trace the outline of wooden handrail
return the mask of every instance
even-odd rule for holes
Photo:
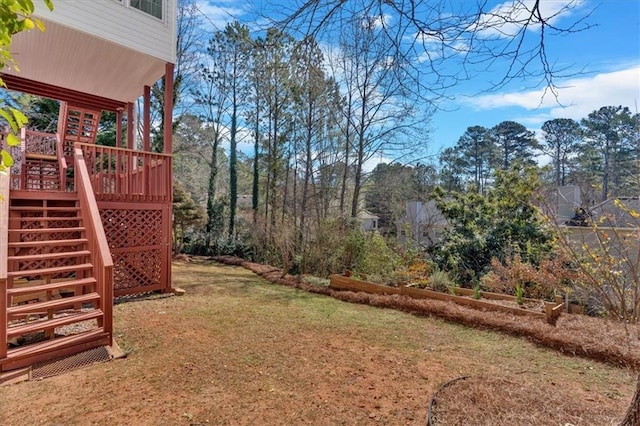
[[[104,149],[106,151],[126,153],[129,153],[135,156],[147,155],[160,158],[171,158],[174,156],[172,154],[160,153],[147,151],[143,151],[132,149],[118,147],[114,147],[92,144],[88,143],[76,142],[75,144],[76,148],[86,149],[87,147],[94,148]]]
[[[153,202],[166,203],[171,201],[171,171],[172,155],[82,143],[76,143],[76,147],[81,148],[84,154],[95,196],[99,201],[136,202]]]
[[[9,207],[10,175],[8,170],[0,173],[0,359],[7,357],[7,333],[8,319],[7,315],[8,299],[7,293],[8,265],[8,241]]]
[[[109,333],[110,344],[112,344],[113,338],[113,262],[97,204],[88,170],[80,144],[76,144],[74,149],[75,171],[75,187],[78,193],[80,208],[83,216],[89,247],[92,254],[94,269],[98,292],[101,296],[100,303],[104,316],[102,326],[105,332]]]

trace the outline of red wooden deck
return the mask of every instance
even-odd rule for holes
[[[22,147],[10,149],[15,161],[10,174],[0,174],[0,373],[112,343],[113,339],[113,297],[122,295],[171,290],[171,219],[172,185],[171,126],[166,126],[164,134],[165,154],[149,152],[149,88],[145,87],[144,103],[143,151],[133,149],[133,131],[128,132],[127,148],[96,146],[95,141],[101,111],[105,106],[104,100],[73,92],[74,98],[81,97],[83,107],[75,107],[62,99],[58,131],[53,134],[22,130]],[[8,80],[22,89],[36,87],[31,93],[40,94],[39,86],[14,78]],[[124,120],[123,110],[133,117],[133,105],[128,103],[115,108],[119,120]],[[165,97],[165,120],[172,121],[172,96],[168,93]],[[172,88],[173,65],[167,64],[166,84]],[[70,334],[62,332],[70,324],[81,330]],[[49,95],[56,88],[46,88]]]

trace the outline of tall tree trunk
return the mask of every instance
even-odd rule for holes
[[[300,224],[298,238],[299,247],[302,247],[304,236],[307,205],[308,198],[309,184],[311,175],[312,161],[312,155],[311,150],[312,146],[313,106],[312,102],[309,102],[307,114],[305,145],[305,163],[302,198],[301,203]]]
[[[354,182],[354,187],[352,204],[351,209],[351,217],[356,219],[358,211],[358,202],[359,200],[362,182],[362,171],[364,159],[364,153],[365,143],[364,134],[360,133],[358,141],[358,146],[356,154],[356,166]]]
[[[563,180],[561,177],[561,163],[562,159],[561,152],[559,144],[558,145],[556,153],[556,186],[560,186],[564,184]]]
[[[212,235],[215,229],[217,220],[215,200],[216,184],[217,174],[218,170],[217,165],[217,157],[218,137],[216,132],[212,149],[210,164],[209,177],[207,193],[207,204],[206,208],[207,214],[207,222],[205,230],[206,232],[206,249],[210,247]]]
[[[229,238],[233,238],[234,232],[236,211],[237,197],[237,128],[237,103],[236,94],[234,89],[232,110],[230,134],[230,149],[229,166],[230,190],[229,219],[228,234]]]
[[[260,140],[259,125],[260,121],[259,114],[259,100],[256,98],[256,110],[254,136],[254,155],[253,170],[252,193],[252,200],[253,220],[254,226],[257,222],[259,203],[259,144]]]
[[[288,195],[289,189],[289,181],[291,169],[291,163],[292,153],[290,148],[289,148],[286,161],[286,166],[284,180],[284,187],[282,201],[281,224],[284,225],[287,208]]]
[[[606,201],[608,197],[609,187],[610,163],[609,165],[610,160],[610,156],[608,152],[604,156],[603,174],[602,181],[602,188],[601,201]]]
[[[636,426],[640,425],[640,374],[638,378],[635,394],[627,411],[625,417],[620,426]]]

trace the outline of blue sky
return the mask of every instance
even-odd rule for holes
[[[439,104],[441,109],[432,117],[429,152],[435,155],[444,147],[452,146],[468,127],[476,125],[491,127],[505,120],[517,121],[540,134],[539,130],[544,121],[555,118],[572,118],[578,120],[599,107],[609,105],[626,105],[633,111],[640,111],[640,0],[574,0],[575,7],[569,12],[555,18],[554,24],[561,26],[590,13],[585,22],[593,27],[584,31],[550,39],[547,44],[549,59],[560,68],[567,68],[564,73],[573,75],[558,80],[558,98],[548,95],[543,97],[543,89],[535,87],[537,81],[515,81],[498,90],[480,94],[504,69],[504,65],[497,65],[491,71],[477,76],[456,86],[448,94],[452,99]],[[221,29],[226,22],[236,19],[251,26],[265,19],[258,14],[276,17],[279,9],[272,9],[277,0],[199,0],[200,8],[210,21]],[[569,1],[562,0],[543,0],[543,7],[556,11]],[[293,0],[281,0],[281,4],[292,8]],[[502,2],[489,0],[498,8]]]

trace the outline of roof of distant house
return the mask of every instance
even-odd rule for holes
[[[593,219],[597,221],[599,225],[617,227],[640,227],[640,198],[636,197],[618,197],[609,199],[594,206],[590,209]]]

